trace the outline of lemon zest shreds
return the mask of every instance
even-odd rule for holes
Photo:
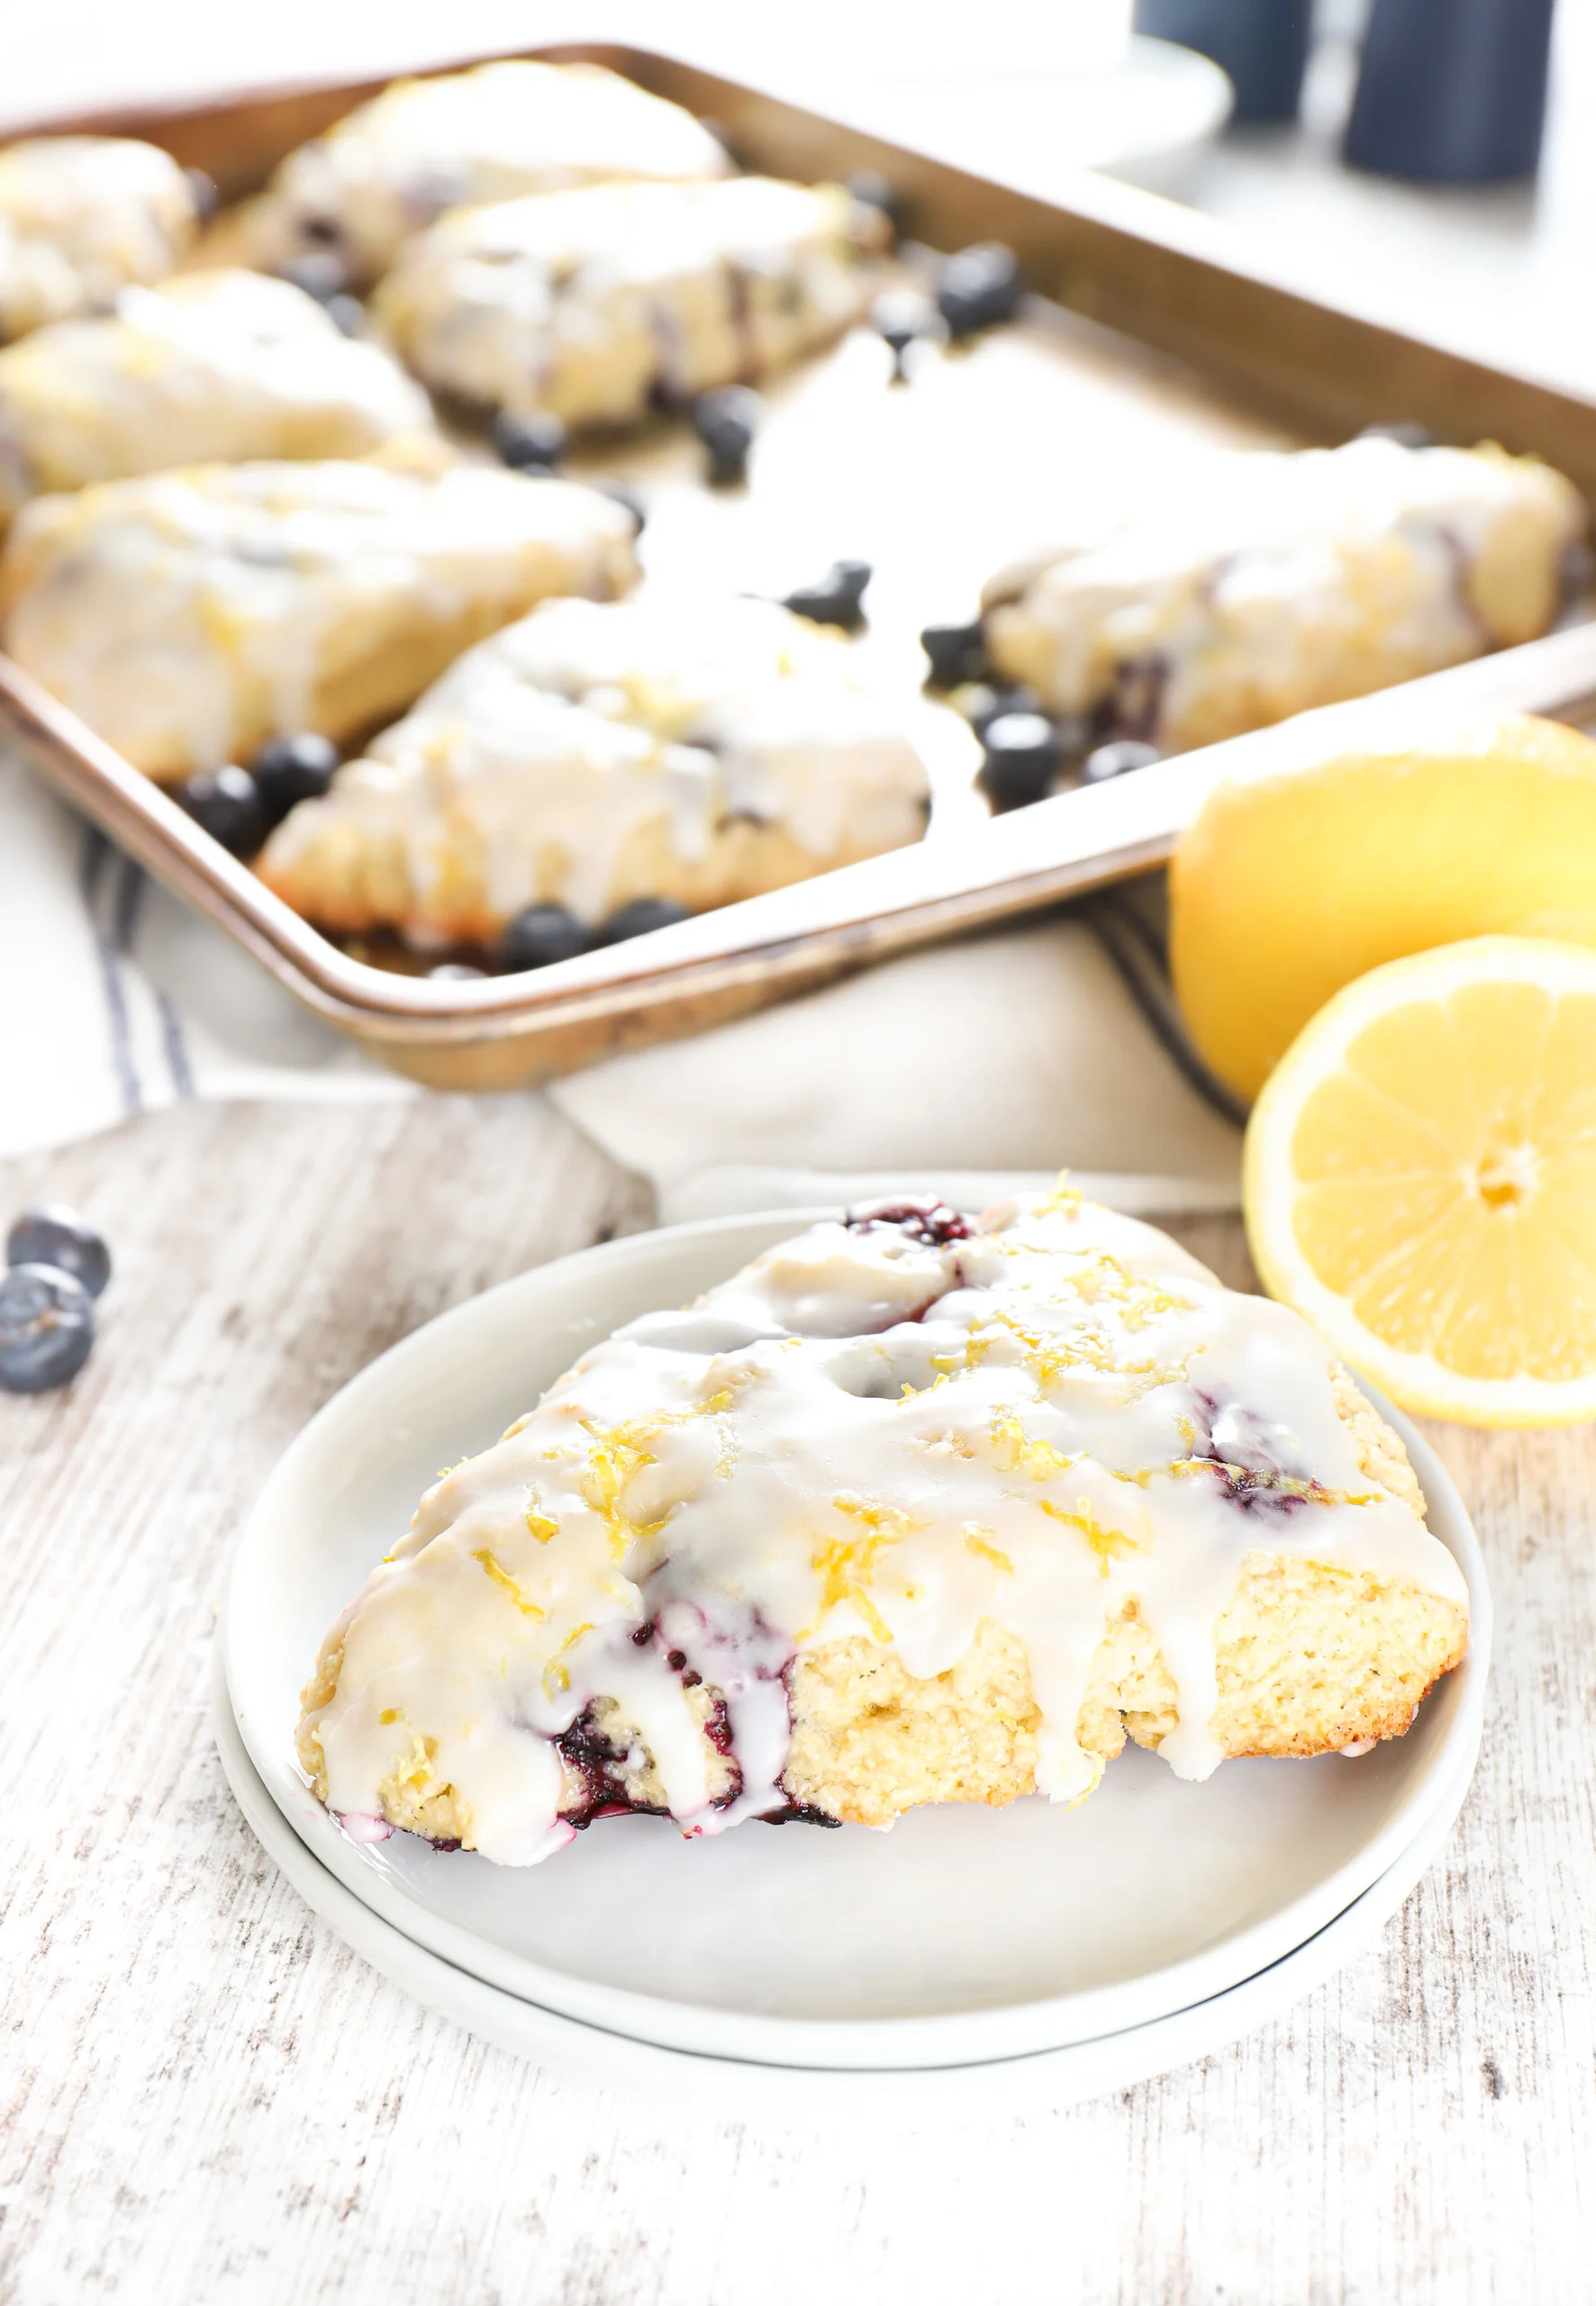
[[[583,1622],[571,1630],[561,1643],[559,1649],[545,1666],[541,1677],[545,1693],[552,1699],[565,1693],[570,1687],[570,1673],[564,1662],[564,1657],[578,1640],[594,1630],[591,1622]]]
[[[474,1550],[472,1557],[479,1563],[490,1578],[505,1592],[522,1613],[537,1621],[542,1621],[548,1614],[541,1606],[527,1599],[522,1593],[516,1581],[503,1567],[490,1549],[484,1548]]]
[[[972,1553],[989,1560],[1007,1574],[1013,1575],[1013,1564],[1010,1557],[990,1541],[993,1532],[978,1523],[966,1523],[963,1531],[965,1544]]]
[[[399,1710],[391,1707],[381,1710],[378,1718],[380,1726],[389,1726],[396,1722],[400,1718]]]
[[[558,1534],[559,1522],[539,1511],[536,1496],[534,1493],[530,1496],[524,1518],[529,1533],[540,1543],[547,1543]]]
[[[424,1738],[412,1731],[412,1756],[404,1769],[395,1772],[397,1782],[402,1787],[419,1787],[428,1783],[433,1775],[432,1765],[436,1753],[436,1741],[430,1738]]]
[[[1082,1497],[1076,1500],[1076,1511],[1071,1512],[1046,1499],[1038,1500],[1042,1511],[1053,1519],[1081,1532],[1098,1559],[1101,1574],[1105,1577],[1109,1575],[1111,1561],[1120,1555],[1142,1549],[1142,1543],[1121,1530],[1106,1527],[1096,1517],[1087,1498]]]
[[[893,1639],[869,1593],[868,1585],[879,1551],[925,1524],[899,1508],[875,1505],[844,1492],[832,1500],[834,1511],[863,1526],[860,1536],[824,1539],[812,1554],[812,1567],[822,1582],[821,1602],[814,1620],[797,1638],[800,1644],[809,1639],[829,1612],[846,1602],[852,1605],[876,1639],[885,1644]]]
[[[993,1445],[1000,1454],[1007,1453],[1003,1471],[1025,1474],[1034,1481],[1043,1481],[1068,1469],[1076,1463],[1080,1453],[1066,1454],[1042,1440],[1029,1439],[1017,1412],[1002,1412],[994,1417],[991,1430]]]
[[[1163,1470],[1176,1477],[1188,1477],[1207,1472],[1219,1474],[1239,1491],[1261,1493],[1328,1505],[1374,1506],[1391,1502],[1382,1492],[1351,1493],[1332,1488],[1314,1480],[1268,1468],[1252,1468],[1210,1457],[1195,1456],[1175,1461]]]
[[[1038,1215],[1075,1215],[1083,1202],[1083,1191],[1068,1184],[1069,1171],[1060,1170],[1056,1185],[1037,1203],[1035,1213]]]

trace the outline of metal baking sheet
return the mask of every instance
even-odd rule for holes
[[[920,624],[970,614],[982,578],[1016,551],[1094,522],[1099,508],[1176,491],[1192,457],[1217,449],[1340,440],[1370,421],[1417,417],[1442,438],[1536,449],[1596,492],[1596,404],[1437,348],[1283,287],[1213,222],[1136,188],[1084,176],[1067,201],[1040,201],[656,54],[566,47],[540,52],[603,61],[721,124],[743,165],[812,179],[879,168],[904,200],[906,234],[937,248],[996,236],[1016,247],[1038,291],[1020,322],[946,355],[920,347],[897,385],[887,350],[867,329],[764,390],[768,408],[748,491],[709,491],[686,428],[659,423],[630,440],[573,456],[571,472],[634,483],[649,507],[642,547],[648,586],[781,595],[844,556],[875,566],[864,649],[913,694]],[[1288,725],[993,821],[971,789],[975,742],[952,711],[927,700],[915,709],[936,798],[926,842],[528,976],[445,982],[378,965],[380,948],[337,946],[288,910],[159,791],[2,657],[0,716],[62,791],[151,871],[222,927],[307,1006],[408,1074],[448,1087],[492,1088],[550,1076],[621,1049],[688,1031],[926,940],[1026,912],[1162,862],[1215,776],[1299,741]],[[41,125],[145,135],[214,176],[230,197],[257,185],[283,153],[373,91],[346,83]],[[1580,628],[1387,695],[1429,710],[1468,697],[1578,716],[1596,695],[1596,628]]]

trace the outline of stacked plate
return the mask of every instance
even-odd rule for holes
[[[650,1818],[608,1820],[544,1866],[520,1872],[400,1836],[376,1847],[351,1843],[307,1791],[295,1761],[292,1730],[319,1640],[442,1466],[490,1443],[585,1346],[640,1311],[685,1302],[807,1221],[800,1212],[675,1228],[612,1243],[525,1275],[433,1321],[365,1371],[313,1421],[277,1467],[240,1540],[220,1642],[219,1747],[248,1821],[304,1897],[381,1972],[471,2030],[571,2077],[699,2097],[716,2112],[807,2113],[884,2104],[932,2119],[1063,2105],[1186,2062],[1273,2017],[1371,1943],[1441,1847],[1465,1797],[1478,1752],[1492,1619],[1483,1563],[1462,1503],[1430,1449],[1393,1412],[1424,1488],[1431,1527],[1461,1562],[1474,1610],[1470,1656],[1432,1694],[1409,1736],[1357,1759],[1230,1762],[1205,1784],[1183,1784],[1153,1756],[1129,1750],[1079,1811],[1028,1800],[1002,1811],[948,1807],[911,1813],[892,1832],[747,1829],[691,1844]]]

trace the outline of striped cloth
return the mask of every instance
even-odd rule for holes
[[[634,1052],[555,1085],[550,1098],[615,1159],[652,1181],[661,1220],[856,1198],[914,1185],[975,1205],[1066,1167],[1100,1196],[1131,1211],[1234,1206],[1240,1136],[1185,1047],[1163,974],[1157,905],[1143,898],[928,949],[686,1041]],[[61,1143],[191,1098],[382,1102],[422,1094],[305,1013],[246,956],[52,796],[15,758],[0,755],[0,1155]]]

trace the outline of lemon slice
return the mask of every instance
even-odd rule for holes
[[[1483,937],[1392,962],[1345,986],[1304,1028],[1264,1089],[1249,1123],[1245,1158],[1245,1212],[1255,1263],[1268,1292],[1301,1311],[1339,1355],[1410,1411],[1483,1425],[1553,1425],[1596,1415],[1596,949],[1538,938]]]

